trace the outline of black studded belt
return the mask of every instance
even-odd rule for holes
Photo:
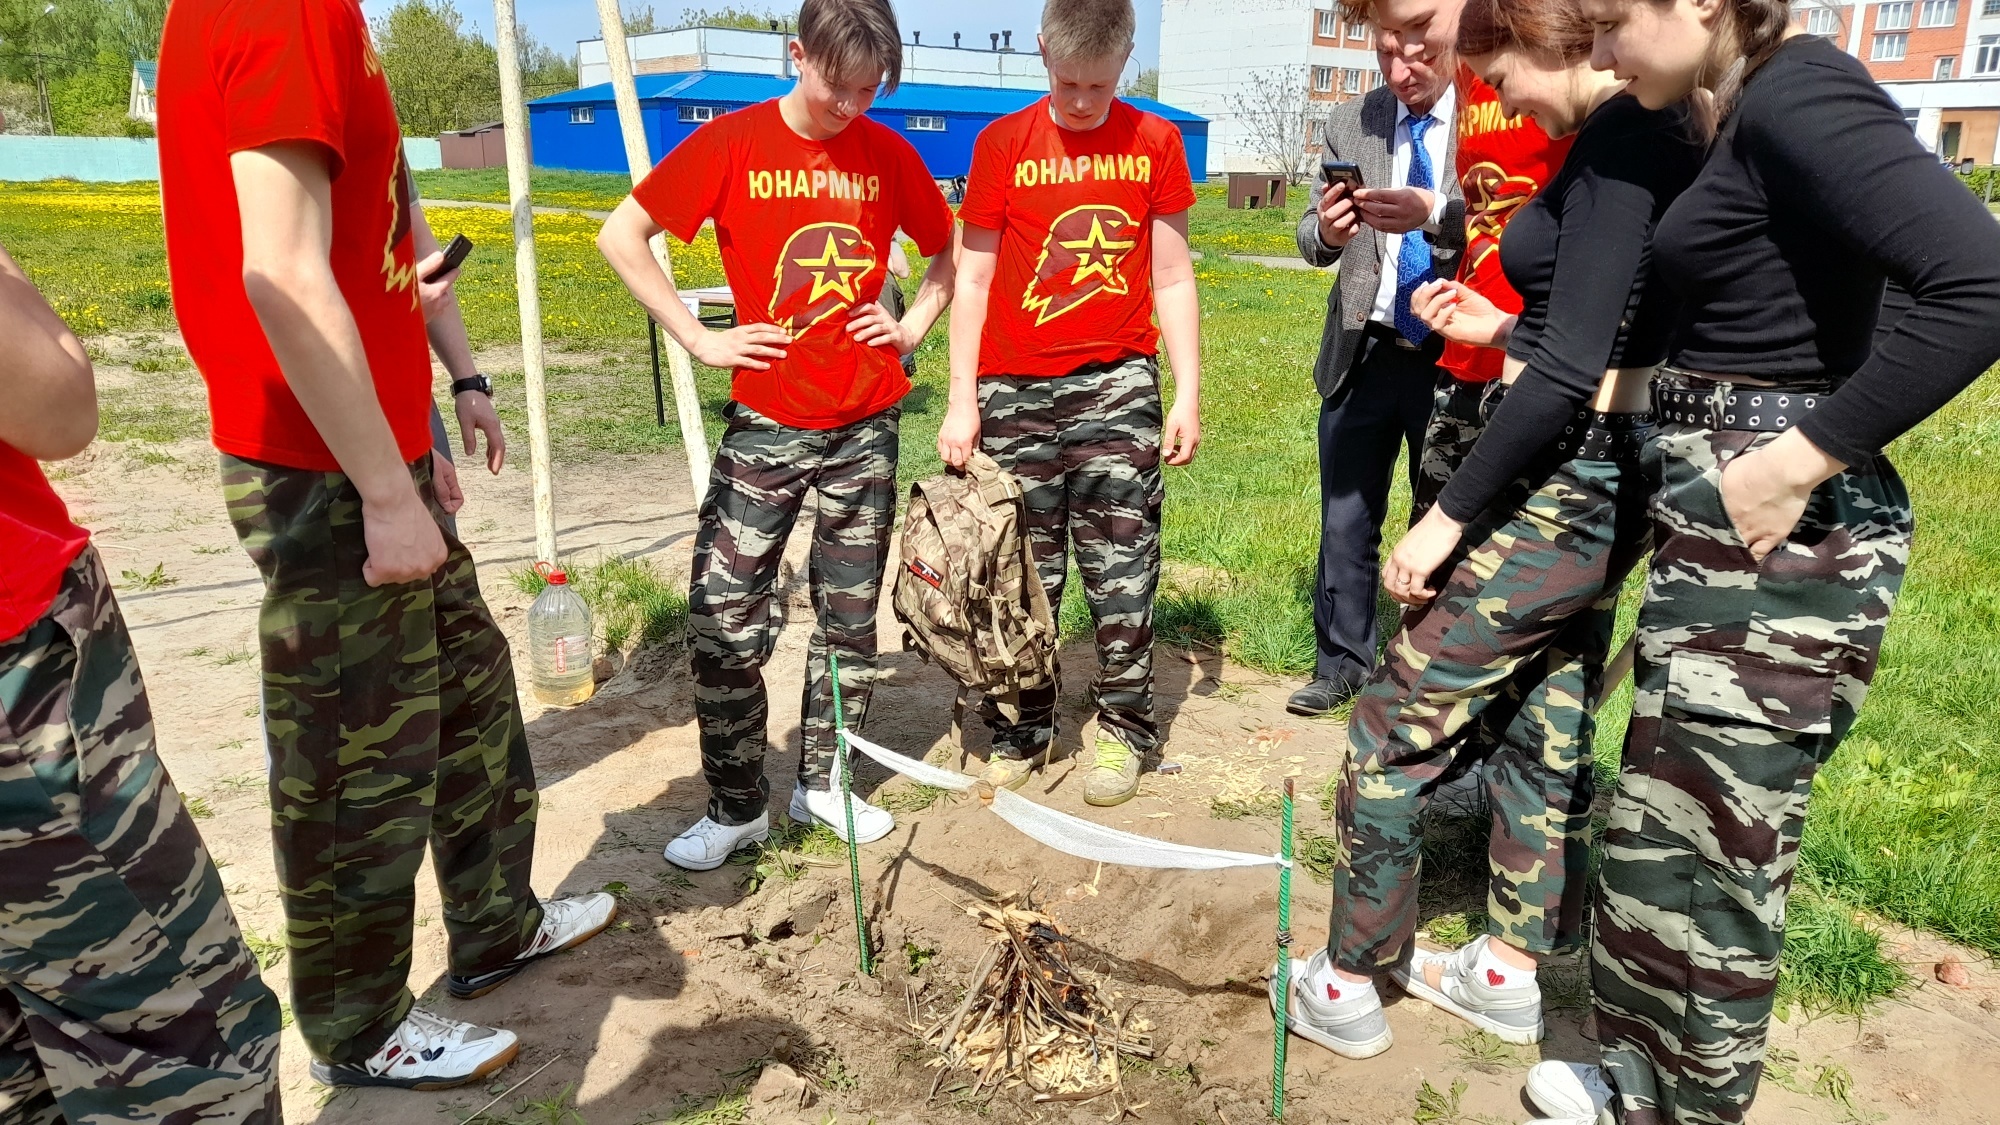
[[[1639,457],[1652,433],[1654,420],[1651,414],[1601,413],[1585,409],[1573,417],[1556,443],[1556,452],[1564,460],[1572,459],[1608,462],[1630,461]]]
[[[1781,432],[1789,429],[1814,410],[1831,393],[1825,386],[1777,387],[1743,385],[1688,377],[1683,373],[1665,368],[1654,388],[1654,408],[1658,423],[1716,430]]]

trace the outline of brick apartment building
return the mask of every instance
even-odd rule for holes
[[[2000,0],[1808,0],[1795,5],[1795,19],[1806,31],[1828,37],[1864,63],[1872,75],[1902,104],[1920,138],[1943,157],[1954,162],[1969,157],[1979,164],[1993,164],[2000,139]]]

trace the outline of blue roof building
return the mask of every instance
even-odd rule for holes
[[[1039,90],[904,83],[895,93],[877,98],[868,115],[909,139],[936,179],[950,179],[968,174],[974,138],[989,122],[1033,103],[1046,93]],[[723,113],[778,97],[790,89],[794,80],[775,76],[709,71],[637,76],[636,83],[649,150],[656,161],[701,124]],[[537,166],[581,171],[624,172],[627,168],[612,89],[607,83],[536,99],[529,107],[533,160]],[[1132,105],[1164,117],[1178,128],[1186,146],[1189,167],[1197,181],[1206,178],[1208,119],[1143,98],[1130,98]]]

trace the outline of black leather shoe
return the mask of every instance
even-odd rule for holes
[[[1342,680],[1333,678],[1317,678],[1290,695],[1286,706],[1288,711],[1294,714],[1309,716],[1318,716],[1334,709],[1352,697],[1355,691]]]

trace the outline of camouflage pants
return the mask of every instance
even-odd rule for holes
[[[1434,504],[1452,475],[1469,454],[1508,388],[1501,381],[1469,382],[1443,374],[1435,390],[1433,412],[1425,434],[1423,452],[1413,477],[1414,484],[1409,526],[1414,527]]]
[[[273,467],[224,455],[221,474],[229,516],[266,586],[261,613],[262,699],[277,870],[287,922],[293,1011],[311,1054],[335,1065],[363,1061],[380,1047],[414,1003],[407,982],[412,949],[415,880],[428,845],[439,884],[451,971],[465,976],[495,970],[511,960],[540,927],[541,905],[529,885],[537,798],[508,646],[480,595],[472,558],[455,536],[447,535],[448,559],[428,581],[370,588],[360,573],[366,552],[359,494],[344,474]],[[422,497],[436,511],[428,454],[410,466]]]
[[[224,1121],[274,1125],[282,1119],[275,1072],[281,1014],[224,898],[218,873],[157,753],[148,700],[129,637],[96,553],[88,548],[71,566],[47,615],[0,647],[0,1119],[10,1123],[90,1125]]]
[[[1490,812],[1488,927],[1497,938],[1534,953],[1561,953],[1581,946],[1590,844],[1592,712],[1598,698],[1622,580],[1645,552],[1647,482],[1636,454],[1625,462],[1573,459],[1535,474],[1539,487],[1521,481],[1467,530],[1461,557],[1431,604],[1407,613],[1378,670],[1356,700],[1349,731],[1352,750],[1336,795],[1341,857],[1335,873],[1329,952],[1334,964],[1353,973],[1374,973],[1401,960],[1417,929],[1421,815],[1440,783],[1464,754],[1486,756],[1481,773]]]
[[[1721,464],[1777,435],[1666,426],[1655,440],[1662,484],[1653,508],[1657,544],[1639,622],[1636,698],[1606,839],[1592,956],[1597,1031],[1626,1125],[1742,1122],[1759,1081],[1781,950],[1786,906],[1812,780],[1854,721],[1875,670],[1882,635],[1904,572],[1914,526],[1906,491],[1885,457],[1821,484],[1790,539],[1758,565],[1720,505]]]
[[[806,788],[826,788],[836,747],[828,652],[839,652],[846,725],[863,727],[877,667],[876,615],[895,519],[900,407],[894,407],[841,428],[817,431],[784,426],[732,401],[699,520],[689,597],[694,679],[704,774],[712,790],[708,815],[723,825],[744,824],[765,813],[770,790],[764,771],[768,706],[762,668],[771,656],[784,619],[775,593],[786,542],[810,489],[818,494],[808,578],[818,619],[810,640],[802,706],[802,749],[797,782]]]
[[[1163,418],[1157,363],[1153,357],[1133,357],[1117,363],[1094,364],[1060,377],[986,377],[979,380],[983,449],[1004,469],[1018,476],[1023,486],[1031,548],[1052,609],[1060,609],[1072,543],[1093,622],[1098,669],[1091,693],[1102,733],[1146,755],[1156,750],[1152,665],[1154,600],[1161,572],[1160,515],[1164,492],[1159,453]],[[989,702],[982,711],[1000,753],[1025,758],[1050,745],[1056,737],[1057,687],[1022,693],[1019,722],[1010,722]]]

